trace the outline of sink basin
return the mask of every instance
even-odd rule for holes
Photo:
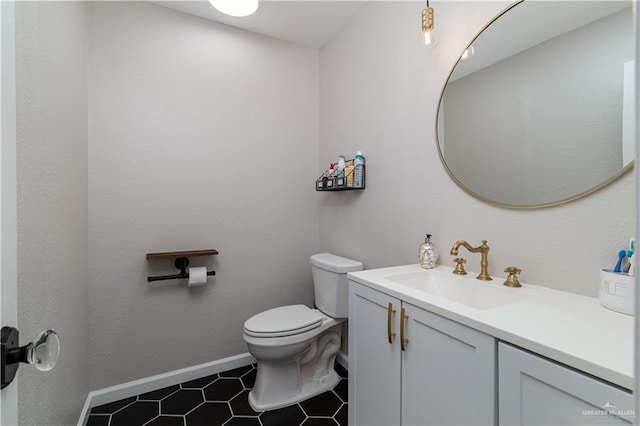
[[[475,279],[473,275],[463,276],[458,276],[448,272],[431,269],[422,271],[385,277],[386,279],[411,288],[423,292],[477,309],[484,310],[495,308],[523,300],[523,296],[520,289],[513,289],[496,285],[488,282]]]

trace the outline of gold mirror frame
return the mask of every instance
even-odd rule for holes
[[[562,205],[592,194],[604,188],[614,182],[634,168],[635,159],[631,161],[607,179],[599,184],[587,189],[572,196],[546,203],[526,205],[510,204],[497,201],[476,193],[464,185],[452,172],[446,162],[440,145],[439,136],[439,118],[445,90],[450,79],[454,71],[460,60],[458,60],[453,66],[450,71],[441,92],[437,107],[435,119],[435,139],[439,155],[441,162],[451,179],[462,189],[469,194],[478,199],[493,206],[514,209],[533,209],[558,206]],[[490,26],[498,19],[515,7],[524,2],[526,0],[518,0],[499,13],[484,26],[473,38],[463,51],[470,47],[477,38]]]

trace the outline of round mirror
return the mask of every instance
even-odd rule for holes
[[[573,200],[593,192],[612,182],[633,167],[634,149],[633,127],[634,107],[634,49],[632,1],[523,1],[515,3],[488,24],[462,54],[450,75],[441,95],[436,122],[436,136],[441,159],[450,176],[464,189],[480,199],[503,207],[526,208],[550,206]]]

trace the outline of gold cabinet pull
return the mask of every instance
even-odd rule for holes
[[[409,340],[405,335],[405,322],[409,317],[408,313],[407,315],[404,307],[403,309],[402,307],[401,312],[400,329],[401,349],[402,351],[406,351],[406,347]]]
[[[388,340],[389,344],[393,344],[393,339],[396,334],[396,333],[392,331],[392,318],[396,311],[393,307],[392,303],[390,302],[389,301],[388,307],[387,328]]]

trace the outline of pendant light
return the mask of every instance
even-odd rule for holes
[[[237,17],[243,17],[248,16],[252,14],[257,10],[258,6],[258,0],[209,0],[212,6],[222,13],[232,16]]]
[[[426,4],[426,8],[422,9],[422,24],[421,31],[418,37],[418,41],[420,45],[428,47],[432,47],[436,42],[436,37],[434,23],[434,10],[429,5],[429,0],[427,0]]]

